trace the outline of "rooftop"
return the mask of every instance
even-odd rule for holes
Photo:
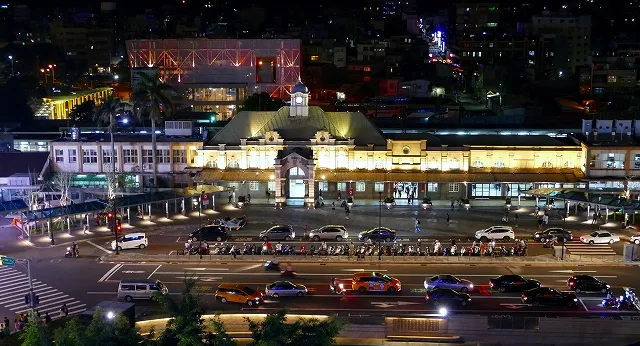
[[[446,145],[450,147],[477,146],[484,146],[501,147],[505,146],[512,147],[552,147],[571,146],[576,147],[580,145],[570,137],[554,137],[546,135],[519,135],[515,134],[511,135],[480,134],[478,135],[461,135],[453,134],[449,135],[425,133],[395,133],[391,134],[385,134],[387,138],[395,140],[427,140],[427,147]]]
[[[96,93],[109,90],[113,90],[114,89],[109,87],[105,87],[103,88],[99,88],[74,92],[71,93],[73,94],[67,95],[62,95],[56,96],[44,97],[43,100],[50,100],[55,103],[60,102],[64,102],[75,99],[75,98]]]
[[[8,177],[20,173],[29,173],[40,174],[47,163],[49,156],[49,152],[0,152],[0,162],[6,163],[0,165],[0,177]]]
[[[151,142],[152,135],[150,134],[127,133],[127,134],[118,133],[114,135],[114,142]],[[172,136],[167,136],[163,134],[156,134],[156,142],[202,142],[202,135],[194,135],[186,137]],[[83,133],[80,137],[80,142],[101,142],[110,143],[110,133],[105,133],[87,134]],[[60,137],[52,142],[74,142],[74,140],[70,137]]]

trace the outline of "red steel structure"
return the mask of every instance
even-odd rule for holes
[[[264,39],[250,40],[197,38],[190,39],[131,40],[126,42],[128,55],[131,68],[158,68],[162,77],[166,82],[175,86],[182,84],[246,84],[249,93],[266,92],[273,96],[287,98],[293,85],[300,79],[301,41],[294,39]],[[261,78],[266,73],[269,78]]]

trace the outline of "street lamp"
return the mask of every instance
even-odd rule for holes
[[[9,55],[8,58],[11,62],[11,75],[14,76],[14,63],[13,56],[11,55]]]
[[[52,73],[52,84],[55,84],[55,72],[54,68],[58,66],[55,64],[49,64],[48,66]]]
[[[379,227],[381,227],[381,219],[382,203],[382,193],[380,190],[379,195]]]
[[[47,69],[48,70],[43,69],[39,70],[41,71],[42,74],[43,72],[45,79],[45,84],[48,84],[47,73],[45,73],[49,70]]]

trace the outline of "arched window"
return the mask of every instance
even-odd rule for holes
[[[547,160],[542,163],[542,168],[552,168],[553,166],[551,162]]]
[[[277,153],[273,150],[270,150],[267,155],[266,160],[266,167],[264,168],[271,168],[274,166]]]
[[[440,169],[440,167],[439,162],[435,159],[433,159],[429,161],[428,165],[428,169],[435,170]]]
[[[573,161],[568,161],[566,162],[565,162],[563,167],[566,168],[575,168],[575,165]]]
[[[375,169],[385,169],[386,165],[384,164],[386,163],[384,159],[379,159],[375,160]]]
[[[238,160],[234,158],[231,158],[228,162],[227,167],[235,169],[240,168],[240,165]]]
[[[211,168],[218,168],[218,165],[217,160],[211,159],[207,162],[206,167]]]
[[[483,168],[483,166],[484,166],[482,162],[478,160],[477,160],[473,162],[472,165],[473,168]]]
[[[460,165],[458,161],[458,160],[453,159],[449,161],[449,169],[452,170],[458,170],[460,169]]]
[[[499,160],[495,162],[494,165],[495,168],[503,168],[505,167],[505,163],[501,160]]]
[[[289,177],[304,177],[305,175],[304,171],[300,168],[298,167],[294,167],[289,170]]]
[[[348,168],[348,160],[347,153],[343,151],[340,151],[337,156],[337,168]]]

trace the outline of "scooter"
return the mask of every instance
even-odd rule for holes
[[[71,247],[67,247],[65,255],[65,258],[68,258],[79,257],[79,253],[75,253],[74,255],[72,248]]]
[[[278,262],[271,261],[267,261],[264,265],[265,272],[266,271],[280,271],[280,267]]]
[[[330,291],[335,294],[343,294],[344,292],[344,284],[339,282],[339,280],[335,279],[333,279],[330,285]]]

